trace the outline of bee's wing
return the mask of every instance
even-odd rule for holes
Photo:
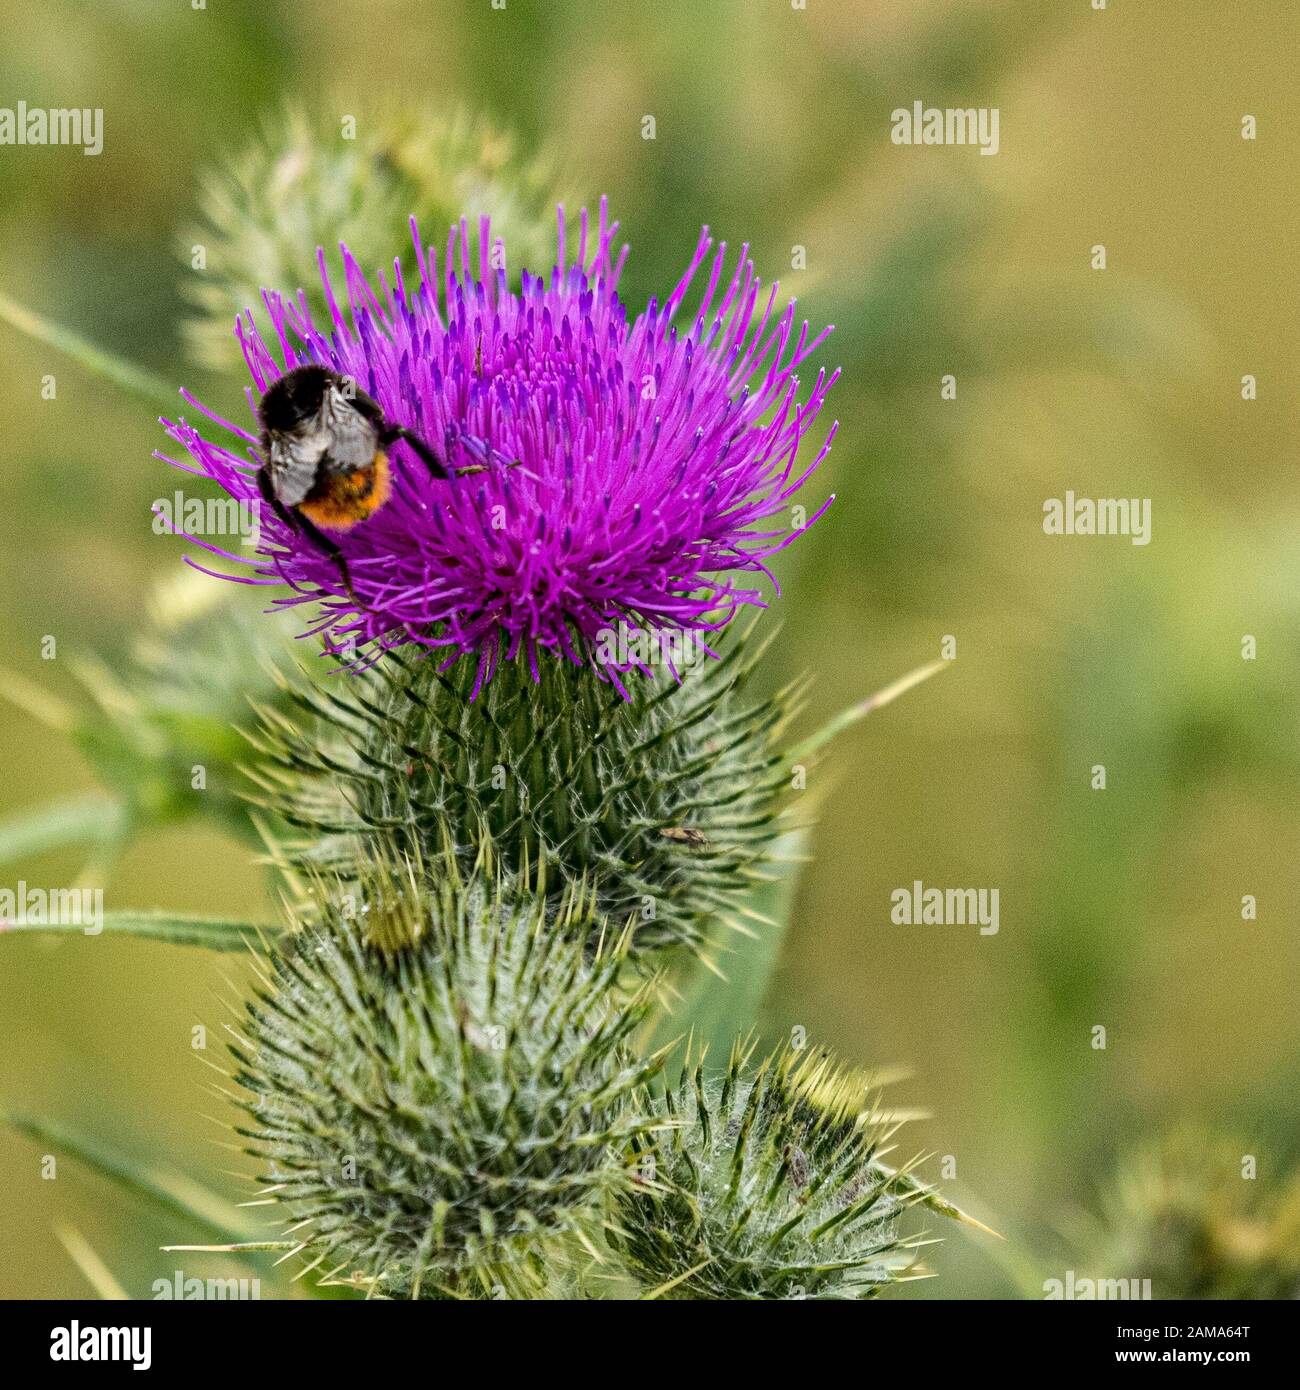
[[[329,473],[348,473],[371,465],[378,445],[379,431],[375,424],[339,391],[332,389],[326,393],[321,409],[320,426],[329,443],[320,462]]]
[[[271,434],[269,448],[269,457],[271,484],[276,497],[287,506],[296,506],[304,500],[316,482],[319,465],[327,440],[320,432],[314,430],[308,433],[284,434]]]

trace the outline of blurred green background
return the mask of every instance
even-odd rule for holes
[[[940,1275],[911,1296],[1002,1296],[1068,1264],[1045,1253],[1128,1147],[1190,1116],[1239,1134],[1272,1182],[1295,1160],[1300,1056],[1297,826],[1300,506],[1296,486],[1298,12],[1285,3],[983,0],[714,0],[533,0],[388,0],[376,3],[5,0],[0,105],[103,106],[105,151],[0,147],[0,290],[216,404],[238,409],[242,380],[196,367],[184,352],[188,267],[176,253],[204,167],[245,145],[286,95],[327,121],[383,103],[481,110],[529,149],[552,148],[578,194],[607,194],[633,248],[623,289],[635,306],[676,280],[704,221],[837,331],[819,360],[845,369],[830,406],[842,430],[809,495],[839,494],[825,522],[784,557],[781,637],[765,666],[770,683],[815,672],[807,726],[958,642],[953,666],[841,742],[812,785],[824,815],[768,1017],[774,1031],[800,1025],[854,1062],[911,1068],[890,1098],[931,1112],[899,1141],[955,1160],[951,1194],[1009,1236],[1008,1247],[952,1235],[930,1258]],[[8,598],[0,623],[4,671],[71,700],[76,659],[121,661],[153,585],[180,566],[181,544],[152,532],[148,505],[179,482],[150,452],[164,443],[150,408],[0,324],[1,512]],[[224,1120],[189,1046],[196,1021],[219,1030],[243,970],[237,960],[129,942],[8,940],[0,952],[0,1102],[77,1124],[234,1193]],[[41,1182],[38,1146],[0,1130],[0,1296],[80,1295],[90,1290],[52,1231],[75,1226],[135,1293],[176,1266],[156,1248],[176,1231],[71,1161]],[[114,872],[107,902],[269,918],[275,909],[246,845],[199,821],[138,837]],[[94,784],[65,738],[19,709],[0,720],[5,816]],[[1152,498],[1153,543],[1044,536],[1042,502],[1065,493]],[[891,145],[890,111],[914,103],[1000,108],[1001,152]],[[1001,932],[890,924],[890,891],[913,882],[1000,889]],[[70,883],[85,856],[75,849],[5,863],[0,882]],[[1257,895],[1259,920],[1241,921],[1244,893]],[[1089,789],[1093,764],[1106,764],[1108,789]],[[1241,139],[1242,115],[1257,116],[1258,140]]]

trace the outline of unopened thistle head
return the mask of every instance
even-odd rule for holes
[[[1077,1275],[1100,1279],[1149,1279],[1156,1299],[1300,1299],[1300,1169],[1260,1155],[1259,1146],[1189,1124],[1131,1153],[1122,1162],[1104,1194],[1099,1216],[1077,1219],[1071,1259]]]
[[[906,1205],[922,1200],[922,1191],[879,1163],[880,1146],[888,1133],[867,1113],[869,1098],[863,1084],[816,1052],[773,1054],[751,1071],[738,1047],[722,1077],[710,1075],[700,1058],[665,1095],[664,1118],[675,1125],[656,1146],[640,1141],[643,1183],[618,1198],[614,1220],[616,1246],[649,1290],[661,1297],[701,1299],[861,1299],[902,1276],[916,1263],[914,1242],[897,1234],[897,1217]]]
[[[278,604],[320,603],[315,625],[331,650],[349,656],[413,643],[450,664],[468,656],[479,687],[503,661],[521,661],[535,679],[547,657],[594,665],[618,686],[630,669],[652,673],[666,643],[671,656],[685,640],[702,642],[746,606],[764,606],[768,561],[830,505],[805,516],[792,499],[830,447],[834,425],[813,458],[800,455],[836,374],[821,369],[801,402],[798,369],[821,342],[756,277],[745,248],[733,261],[704,231],[679,283],[633,318],[617,293],[625,256],[603,202],[595,226],[584,211],[573,229],[561,209],[556,264],[510,288],[503,247],[483,217],[475,237],[464,220],[452,229],[442,259],[415,234],[415,282],[397,265],[372,286],[347,248],[342,249],[347,310],[326,284],[329,319],[318,322],[304,296],[264,295],[272,332],[264,337],[247,314],[237,328],[258,397],[286,371],[308,362],[322,365],[372,398],[388,426],[418,436],[455,476],[441,478],[404,442],[394,443],[384,466],[391,496],[362,523],[321,540],[263,506],[261,549],[245,582],[289,586]],[[259,506],[257,437],[232,425],[220,444],[184,421],[167,426],[197,468],[241,501]],[[684,310],[689,290],[702,271],[707,281],[692,314]]]
[[[410,216],[427,226],[449,226],[467,205],[490,215],[494,225],[509,236],[517,264],[538,264],[550,248],[554,206],[562,191],[549,155],[529,156],[509,133],[470,112],[436,113],[402,106],[343,113],[350,103],[339,102],[339,110],[289,105],[264,119],[259,135],[230,157],[204,172],[199,193],[199,218],[181,233],[179,250],[191,272],[184,285],[196,312],[184,326],[193,357],[205,366],[238,370],[243,356],[231,323],[245,308],[259,303],[263,286],[305,291],[313,314],[325,322],[330,312],[317,266],[317,246],[346,241],[362,265],[381,265],[403,239]],[[404,269],[415,271],[410,253],[403,256]]]
[[[245,593],[212,585],[184,570],[156,590],[119,673],[100,662],[81,658],[73,670],[94,703],[73,725],[74,739],[134,826],[177,820],[200,814],[217,818],[229,829],[258,840],[248,814],[247,779],[242,769],[248,746],[238,727],[247,720],[250,699],[272,708],[281,697],[274,671],[293,668],[292,628],[283,619],[269,623]]]
[[[631,1182],[625,1147],[657,1125],[635,1103],[655,1063],[634,1060],[630,1042],[645,1013],[644,995],[630,999],[617,988],[622,948],[584,949],[580,931],[550,930],[541,907],[445,874],[441,889],[427,896],[422,875],[385,865],[334,903],[318,901],[311,919],[273,959],[273,972],[249,1009],[245,1041],[234,1049],[252,1123],[242,1133],[317,1276],[359,1283],[382,1295],[435,1297],[464,1289],[466,1276],[498,1268],[508,1274],[539,1255],[540,1243],[589,1219],[611,1193]]]

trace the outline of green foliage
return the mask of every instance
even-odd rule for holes
[[[538,1267],[544,1240],[577,1231],[613,1192],[629,1187],[633,1174],[619,1154],[660,1124],[636,1104],[657,1064],[633,1056],[631,1039],[645,1012],[647,984],[629,998],[617,987],[628,939],[601,938],[588,901],[575,892],[552,921],[537,898],[512,896],[483,864],[477,877],[464,879],[444,860],[438,887],[425,895],[426,872],[382,864],[353,884],[313,885],[320,897],[314,917],[272,961],[272,971],[248,1011],[247,1040],[235,1047],[239,1081],[251,1094],[246,1137],[311,1264],[328,1282],[344,1274],[372,1293],[416,1297],[466,1295],[480,1276],[509,1289]]]
[[[244,838],[256,838],[244,794],[248,786],[240,767],[248,748],[238,726],[251,721],[250,699],[276,699],[275,669],[288,665],[291,649],[289,620],[267,616],[234,586],[219,586],[195,572],[187,572],[157,592],[145,623],[118,672],[97,660],[80,659],[74,668],[92,703],[89,711],[76,717],[71,731],[75,741],[136,824],[167,823],[203,813]],[[193,785],[201,768],[203,788]]]
[[[711,918],[741,915],[775,833],[790,769],[779,740],[791,708],[790,695],[746,702],[742,690],[762,648],[736,640],[722,660],[696,666],[682,682],[633,680],[629,701],[587,669],[554,660],[535,683],[523,662],[507,663],[474,699],[472,662],[439,673],[436,661],[393,652],[362,678],[290,689],[296,716],[267,711],[258,743],[264,758],[258,773],[267,807],[310,836],[289,855],[298,867],[326,868],[346,876],[392,843],[432,861],[442,852],[444,834],[451,834],[464,862],[472,863],[486,834],[508,871],[519,875],[544,858],[552,869],[551,904],[579,884],[591,885],[599,912],[617,923],[634,920],[636,949],[703,942]]]
[[[262,833],[250,815],[246,792],[250,788],[241,766],[249,751],[240,726],[252,720],[250,700],[273,706],[281,696],[275,673],[294,658],[291,622],[282,615],[271,617],[236,586],[219,586],[193,571],[187,571],[155,592],[144,623],[124,657],[113,665],[83,652],[67,662],[86,698],[67,704],[15,675],[0,675],[0,696],[64,732],[93,766],[106,793],[65,799],[28,811],[0,826],[0,862],[83,842],[94,850],[82,878],[102,884],[118,854],[139,830],[202,816],[250,842],[262,843]]]
[[[774,975],[793,911],[794,895],[810,836],[806,827],[788,832],[775,841],[768,856],[767,879],[755,885],[747,901],[748,933],[727,932],[727,942],[709,944],[702,955],[690,961],[670,1009],[665,1009],[654,1021],[650,1045],[661,1046],[683,1042],[688,1033],[700,1049],[721,1064],[735,1038],[755,1028]]]
[[[10,1127],[53,1152],[72,1156],[86,1167],[192,1227],[232,1242],[250,1236],[255,1228],[246,1214],[186,1175],[138,1159],[102,1141],[44,1117],[0,1112],[0,1117]]]
[[[101,838],[107,829],[113,830],[122,812],[119,804],[99,792],[58,799],[30,811],[22,812],[0,824],[0,863],[7,863],[67,846],[87,843]]]
[[[202,221],[181,233],[181,252],[190,263],[196,246],[204,248],[207,264],[186,283],[197,312],[185,326],[191,351],[201,364],[219,369],[240,367],[242,358],[232,327],[239,312],[260,307],[263,287],[304,291],[317,324],[330,321],[315,254],[319,246],[331,253],[343,241],[365,269],[390,269],[396,250],[409,277],[415,269],[408,223],[413,214],[427,243],[441,254],[448,227],[465,217],[491,216],[494,236],[504,237],[511,269],[542,266],[553,249],[556,203],[562,200],[548,160],[521,156],[512,138],[480,119],[394,109],[360,117],[354,139],[344,137],[337,117],[311,117],[296,105],[266,122],[262,138],[204,177],[200,197]]]
[[[157,409],[172,411],[176,408],[177,394],[174,386],[121,356],[98,347],[80,334],[46,316],[38,314],[4,293],[0,293],[0,320],[32,339],[66,354],[89,372],[150,403]]]
[[[735,1039],[762,1027],[762,1008],[778,965],[795,904],[800,872],[810,856],[811,827],[805,824],[786,831],[765,850],[761,870],[747,892],[742,909],[746,930],[716,933],[673,988],[674,1003],[655,1020],[651,1045],[663,1046],[689,1033],[703,1053],[722,1066]],[[914,670],[869,697],[850,706],[797,745],[784,760],[787,765],[809,765],[830,744],[868,716],[945,668],[947,662],[933,662]]]
[[[651,1292],[660,1297],[719,1299],[861,1299],[914,1270],[916,1240],[897,1233],[901,1210],[921,1200],[922,1190],[879,1162],[889,1132],[870,1115],[866,1080],[836,1067],[824,1053],[786,1051],[769,1055],[755,1071],[748,1067],[748,1053],[736,1047],[722,1076],[713,1076],[698,1057],[663,1096],[662,1115],[673,1127],[661,1144],[637,1143],[643,1182],[617,1199],[614,1243]]]
[[[290,930],[252,929],[212,914],[110,913],[105,930],[228,951],[261,943],[269,955],[234,1052],[249,1119],[242,1132],[285,1227],[271,1239],[242,1221],[198,1220],[221,1245],[167,1247],[229,1255],[276,1250],[314,1276],[311,1287],[407,1297],[583,1296],[632,1291],[679,1298],[866,1297],[915,1269],[915,1238],[899,1235],[898,1216],[912,1204],[960,1217],[939,1195],[883,1163],[884,1121],[870,1110],[864,1082],[819,1054],[775,1054],[755,1070],[739,1049],[717,1076],[698,1053],[674,1089],[656,1078],[673,1034],[689,1026],[717,1059],[754,1026],[780,955],[807,833],[783,814],[790,776],[838,733],[936,669],[915,672],[795,746],[785,738],[795,690],[757,699],[745,690],[761,648],[732,638],[721,661],[690,668],[684,682],[633,680],[629,701],[587,669],[550,661],[537,681],[516,661],[476,693],[470,662],[440,673],[436,661],[390,652],[367,673],[321,681],[287,675],[290,626],[241,606],[241,594],[192,577],[163,595],[145,632],[118,667],[80,662],[90,710],[66,709],[62,720],[110,794],[49,807],[0,832],[0,852],[24,853],[90,838],[106,859],[137,829],[204,813],[243,837],[267,842],[284,875]],[[196,360],[222,370],[239,365],[231,321],[269,286],[302,290],[317,320],[326,316],[315,250],[345,241],[363,266],[414,272],[406,225],[413,213],[432,247],[450,223],[488,213],[517,270],[549,262],[557,197],[551,172],[484,122],[409,112],[361,115],[354,140],[329,117],[290,107],[203,186],[201,218],[180,237],[195,314],[185,329]],[[0,318],[136,395],[175,403],[151,374],[1,297]],[[208,1193],[83,1144],[79,1151],[100,1170],[193,1221],[216,1210]],[[258,711],[262,818],[244,805],[241,726],[251,701]],[[654,948],[690,947],[682,993],[653,989]],[[669,1018],[650,1015],[671,993],[678,1006]]]

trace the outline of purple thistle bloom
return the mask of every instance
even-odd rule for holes
[[[388,420],[423,438],[453,469],[486,464],[481,471],[438,481],[402,441],[391,448],[391,498],[360,525],[331,535],[346,558],[350,590],[335,559],[260,502],[255,435],[219,419],[184,392],[185,399],[245,446],[212,443],[185,421],[163,423],[194,461],[175,465],[214,479],[235,499],[260,510],[260,549],[251,559],[188,536],[211,553],[253,568],[240,582],[290,586],[280,605],[322,601],[316,631],[331,651],[352,656],[413,642],[445,654],[447,666],[466,653],[478,659],[478,687],[504,661],[525,653],[535,680],[541,651],[595,666],[626,694],[619,673],[644,663],[611,659],[599,638],[613,630],[679,639],[723,628],[743,605],[766,606],[754,577],[770,574],[766,562],[800,533],[788,525],[787,505],[830,448],[834,424],[811,463],[797,466],[798,449],[839,373],[820,370],[807,402],[799,404],[797,369],[827,335],[796,327],[793,303],[776,312],[776,285],[761,290],[746,248],[724,280],[725,243],[713,252],[701,304],[687,328],[676,323],[690,284],[714,248],[706,227],[676,289],[631,321],[615,290],[626,256],[602,201],[594,242],[582,212],[576,259],[566,255],[566,216],[560,208],[557,263],[545,279],[524,272],[518,293],[508,289],[502,245],[481,220],[475,269],[465,220],[450,232],[440,285],[436,251],[423,247],[412,222],[420,285],[408,290],[399,265],[373,289],[345,247],[341,248],[349,314],[340,309],[319,256],[332,317],[326,332],[312,322],[301,290],[295,302],[269,290],[262,295],[275,336],[269,346],[246,311],[236,329],[259,397],[286,370],[313,361],[351,379],[379,404]]]

